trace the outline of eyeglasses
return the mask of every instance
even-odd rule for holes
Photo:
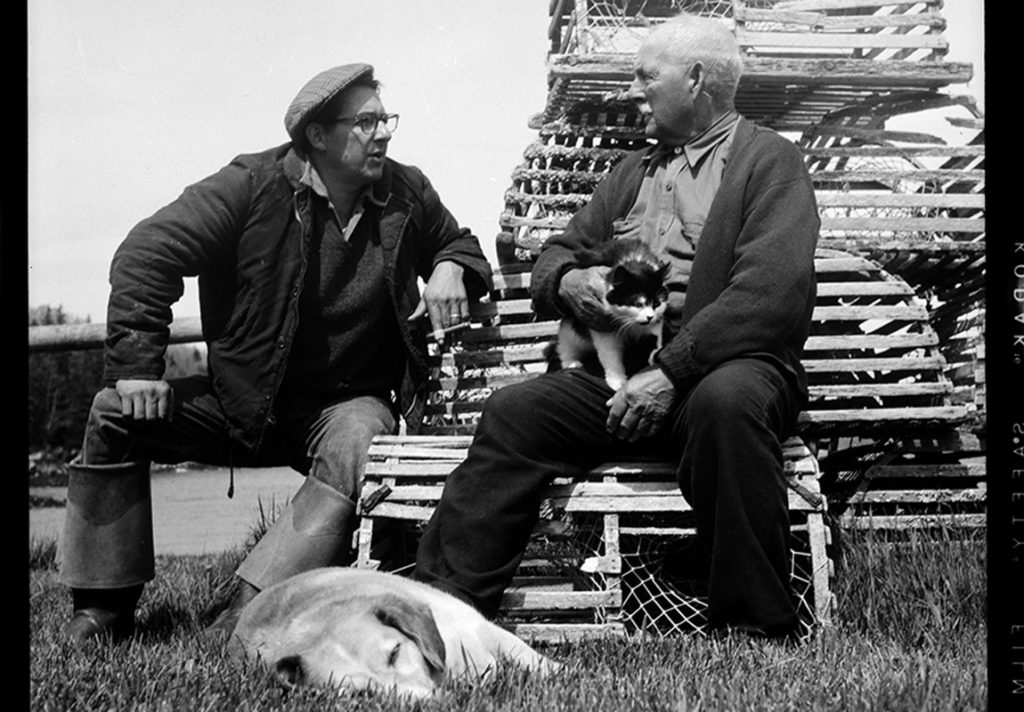
[[[350,117],[341,117],[330,120],[326,123],[352,123],[364,134],[371,135],[375,133],[382,122],[389,132],[393,132],[397,129],[399,114],[379,114],[365,113]]]

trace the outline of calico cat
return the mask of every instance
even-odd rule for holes
[[[576,258],[578,267],[609,266],[607,300],[610,304],[615,330],[606,332],[593,330],[574,317],[566,317],[561,322],[555,347],[559,367],[564,368],[581,367],[586,358],[595,355],[603,368],[606,382],[616,392],[631,374],[626,371],[639,349],[645,364],[661,345],[663,320],[667,299],[666,281],[671,266],[662,260],[640,239],[613,239],[593,249],[577,251]]]

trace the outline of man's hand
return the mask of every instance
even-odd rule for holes
[[[171,420],[173,413],[173,390],[165,380],[120,379],[116,382],[115,388],[121,399],[122,413],[125,417],[131,417],[137,420]]]
[[[608,432],[619,439],[631,442],[656,435],[664,425],[676,395],[675,387],[666,374],[658,366],[652,366],[639,372],[630,378],[606,403],[609,407],[609,413],[606,425]]]
[[[593,267],[571,269],[564,274],[559,283],[558,296],[564,305],[581,321],[589,327],[598,331],[610,331],[615,329],[606,297],[608,289],[607,282],[607,275],[611,268],[606,266],[591,266]]]
[[[426,285],[420,302],[407,321],[414,321],[428,313],[434,335],[438,343],[444,343],[444,330],[454,325],[470,320],[469,302],[463,279],[464,268],[455,262],[443,261],[436,265]]]

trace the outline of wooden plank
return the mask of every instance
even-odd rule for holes
[[[890,305],[880,305],[867,304],[863,305],[837,307],[833,306],[816,307],[811,318],[818,321],[840,320],[899,319],[918,321],[928,320],[928,314],[924,307],[918,304]],[[530,299],[510,299],[495,303],[484,303],[473,306],[473,316],[485,319],[495,316],[529,315],[533,313]],[[469,340],[477,340],[476,335],[469,335]],[[463,342],[467,337],[467,332],[462,332]],[[537,324],[546,322],[531,322]]]
[[[434,447],[441,450],[445,450],[450,448],[461,449],[468,448],[472,442],[472,436],[411,435],[383,435],[375,436],[372,442],[376,445],[392,445],[405,446],[411,444],[426,447]]]
[[[947,381],[939,382],[919,382],[890,384],[886,383],[870,383],[850,385],[814,385],[808,387],[812,399],[833,398],[880,397],[905,397],[947,395],[952,393],[953,385]]]
[[[909,513],[901,515],[854,515],[844,514],[837,518],[837,523],[841,528],[863,530],[906,530],[930,528],[981,528],[987,526],[987,514],[923,514]]]
[[[815,306],[812,315],[812,321],[857,321],[880,320],[918,321],[928,321],[928,312],[921,304],[883,305],[865,304],[853,306]]]
[[[858,168],[854,169],[835,170],[829,169],[812,171],[810,175],[813,183],[817,186],[825,182],[840,183],[854,183],[896,181],[901,180],[917,182],[925,182],[929,181],[940,182],[956,181],[979,182],[985,181],[985,171],[981,169],[931,169],[899,168],[887,169]]]
[[[384,501],[374,507],[373,512],[373,518],[380,519],[392,519],[407,520],[421,522],[425,522],[429,519],[433,512],[434,507],[419,506],[415,506],[403,504],[395,504]]]
[[[821,424],[860,423],[865,425],[888,423],[910,423],[916,421],[939,421],[951,423],[962,422],[967,416],[967,408],[954,406],[914,407],[858,409],[841,410],[811,409],[800,414],[798,422],[802,424]]]
[[[889,281],[878,280],[862,282],[818,282],[817,287],[817,294],[818,298],[827,297],[896,296],[916,296],[916,292],[906,283],[902,281]]]
[[[942,35],[930,34],[917,34],[909,35],[886,33],[866,33],[862,34],[807,32],[758,32],[737,28],[735,34],[740,47],[772,47],[822,49],[862,49],[885,48],[920,49],[948,49],[948,43]]]
[[[622,606],[622,594],[618,591],[534,591],[518,588],[508,588],[502,597],[501,608],[505,610],[513,609],[518,612],[523,612],[533,610],[562,611],[611,607],[617,608]]]
[[[896,349],[913,349],[938,345],[938,338],[933,331],[917,334],[867,335],[809,336],[804,345],[805,352],[812,351],[875,350]],[[805,353],[805,367],[810,365],[807,361],[817,360]],[[815,367],[820,368],[822,361],[818,361]]]
[[[785,11],[821,12],[833,10],[878,9],[885,7],[916,4],[941,7],[942,0],[780,0],[774,4],[774,8]]]
[[[536,644],[548,644],[552,645],[576,643],[587,640],[624,636],[626,632],[623,623],[600,623],[596,624],[564,623],[516,623],[499,621],[499,625],[524,640]]]
[[[911,88],[915,89],[934,88],[969,82],[973,75],[973,69],[970,63],[923,60],[915,61],[835,58],[761,57],[744,56],[744,73],[740,83],[739,102],[748,86],[760,83],[799,84],[802,91],[818,86],[836,87],[843,86],[877,89]],[[632,57],[625,55],[592,54],[588,56],[574,55],[551,55],[548,59],[548,78],[557,91],[558,79],[569,82],[601,80],[617,84],[624,89],[632,78]]]
[[[848,505],[873,505],[896,504],[916,505],[931,504],[972,504],[983,503],[987,500],[985,488],[953,489],[936,489],[904,490],[870,490],[856,493],[849,498]]]
[[[839,31],[848,30],[868,30],[876,28],[899,27],[930,27],[945,28],[945,19],[938,13],[934,12],[906,14],[840,15],[826,15],[820,12],[808,12],[774,9],[751,8],[741,4],[735,7],[734,16],[737,22],[768,22],[786,24],[806,25],[811,30]]]
[[[984,157],[986,153],[985,146],[978,145],[951,146],[940,144],[922,146],[899,146],[877,145],[801,147],[801,151],[809,158],[843,157],[856,158],[894,158],[925,157]],[[833,133],[815,134],[817,136],[842,134],[844,130],[851,130],[857,127],[836,126]],[[946,197],[947,194],[902,194],[907,196],[932,197]],[[834,127],[825,126],[820,129],[827,132]],[[948,194],[951,197],[958,194]]]
[[[811,577],[814,603],[814,613],[818,623],[827,625],[831,620],[832,613],[836,603],[830,587],[830,579],[833,573],[833,564],[828,555],[827,546],[830,539],[830,530],[825,526],[823,513],[812,512],[807,515],[807,533],[812,565]]]
[[[832,336],[810,336],[805,343],[805,351],[884,349],[903,349],[937,345],[939,338],[931,331],[918,334],[847,334]],[[557,334],[558,322],[544,321],[524,324],[508,324],[495,327],[484,327],[463,332],[462,341],[467,344],[535,340],[550,340]],[[457,363],[469,364],[482,362],[489,358],[497,365],[502,362],[513,363],[517,353],[521,362],[525,356],[530,360],[544,360],[543,347],[538,352],[518,351],[514,348],[497,347],[486,352],[462,352],[451,357]],[[859,307],[836,307],[836,312],[820,312],[834,320],[842,318],[855,320],[884,319],[892,318],[871,316],[857,317]]]
[[[986,473],[986,465],[978,463],[904,464],[874,465],[865,472],[865,478],[871,480],[880,479],[903,478],[963,477],[984,478]]]
[[[956,218],[900,217],[833,217],[825,215],[821,219],[821,230],[826,231],[838,230],[849,231],[921,232],[940,232],[983,233],[986,229],[985,218]]]
[[[569,513],[657,513],[674,512],[683,513],[692,511],[692,507],[686,502],[676,486],[674,493],[668,490],[643,494],[624,493],[618,494],[575,496],[550,497],[553,506]],[[816,507],[795,491],[788,490],[789,507],[790,511],[816,511]]]
[[[464,448],[416,447],[405,444],[379,444],[375,442],[370,445],[369,452],[372,457],[384,458],[393,457],[400,457],[407,460],[412,459],[440,459],[463,460],[468,451]]]

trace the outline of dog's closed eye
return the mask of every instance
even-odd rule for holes
[[[278,681],[286,688],[292,689],[304,683],[307,677],[304,668],[301,656],[297,655],[290,655],[278,659],[275,665],[275,674]]]
[[[394,667],[398,659],[400,651],[401,643],[396,643],[389,653],[387,659],[387,663],[388,667]]]

